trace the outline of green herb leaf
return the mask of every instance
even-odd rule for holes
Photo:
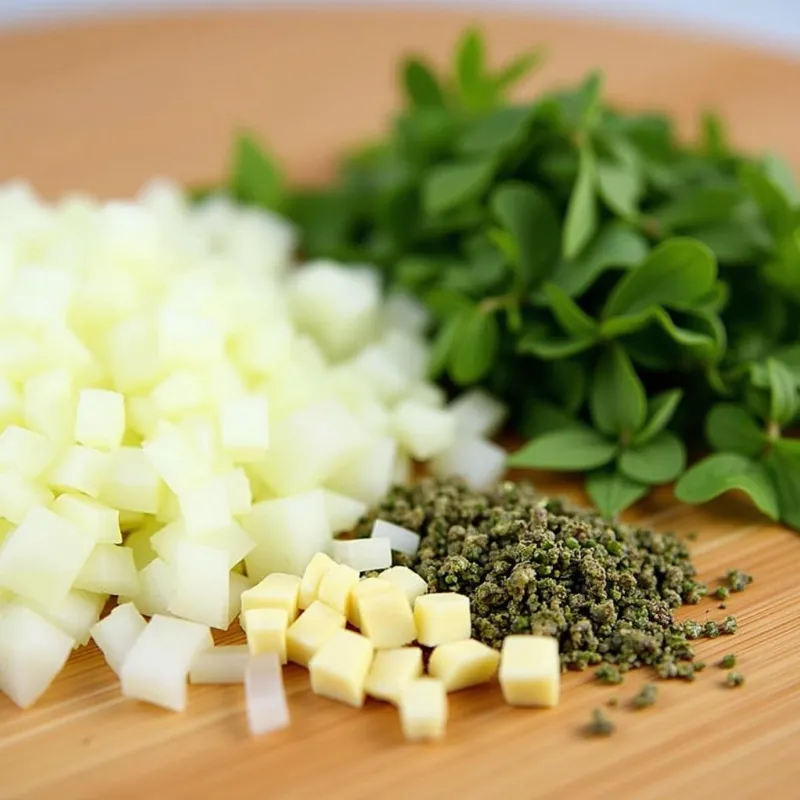
[[[481,195],[487,187],[495,169],[492,160],[477,160],[440,165],[431,170],[426,177],[422,187],[423,210],[426,214],[437,215],[463,205]]]
[[[548,328],[541,326],[530,326],[522,335],[517,344],[517,353],[533,355],[546,361],[564,359],[588,350],[594,346],[596,342],[595,337],[577,340],[564,338],[550,332]]]
[[[773,153],[766,155],[763,161],[765,173],[772,183],[779,188],[792,206],[796,206],[800,204],[800,189],[793,170],[782,157]]]
[[[744,407],[730,403],[721,403],[712,407],[706,419],[705,428],[708,441],[715,450],[723,452],[733,453],[750,458],[755,458],[763,451],[767,443],[767,438],[764,432]]]
[[[672,389],[651,397],[648,403],[647,421],[634,440],[634,444],[639,445],[645,444],[666,428],[673,417],[683,397],[683,389]]]
[[[462,325],[471,312],[466,308],[457,311],[449,317],[441,327],[435,337],[430,352],[428,370],[429,375],[433,380],[446,370],[451,357]]]
[[[535,400],[526,405],[519,427],[519,433],[528,438],[533,438],[551,432],[568,428],[575,428],[577,424],[575,417],[557,405],[543,400]]]
[[[589,428],[581,426],[576,426],[547,433],[529,442],[509,456],[508,463],[510,467],[565,471],[580,471],[593,469],[609,463],[617,453],[617,446]]]
[[[539,284],[554,267],[558,255],[560,235],[559,221],[550,200],[535,187],[517,183],[505,183],[497,187],[489,200],[493,214],[515,240],[519,257],[523,287]]]
[[[659,485],[674,480],[684,471],[686,463],[686,453],[683,443],[672,432],[662,431],[644,444],[635,445],[623,451],[618,459],[619,471],[632,480],[645,484]]]
[[[463,385],[478,381],[488,372],[496,356],[499,340],[499,327],[495,316],[476,308],[464,318],[459,326],[456,338],[452,346],[448,373],[456,384]]]
[[[624,219],[632,219],[638,215],[638,206],[643,190],[641,176],[629,167],[606,161],[601,161],[597,167],[597,179],[599,193],[605,204]]]
[[[565,334],[572,338],[579,340],[586,340],[597,336],[598,327],[595,321],[587,314],[561,289],[553,283],[546,282],[542,289],[549,302],[552,313]]]
[[[625,351],[616,344],[606,350],[598,361],[589,398],[591,414],[595,425],[604,434],[630,439],[644,425],[647,409],[645,390]]]
[[[626,273],[611,293],[604,309],[604,316],[609,317],[635,314],[653,306],[668,306],[687,307],[712,290],[717,272],[716,262],[712,252],[704,245],[691,239],[673,238],[662,243],[653,250],[639,268]]]
[[[719,158],[725,156],[728,152],[728,143],[723,122],[715,113],[708,111],[703,113],[701,120],[702,136],[702,143],[705,153],[712,158]]]
[[[649,487],[626,476],[616,472],[606,471],[599,471],[590,474],[586,481],[586,490],[590,499],[604,517],[610,518],[614,517],[638,501],[648,493]]]
[[[794,377],[787,367],[777,359],[771,358],[767,362],[767,368],[770,390],[770,410],[771,420],[781,425],[791,422],[797,414],[798,408],[798,394]]]
[[[743,198],[741,190],[736,186],[710,186],[706,187],[693,188],[669,203],[655,210],[651,216],[661,228],[672,232],[703,227],[723,221],[732,215],[733,211]]]
[[[493,82],[497,92],[501,93],[509,88],[523,78],[542,61],[542,50],[534,50],[523,54],[513,60],[498,72],[494,77]]]
[[[492,110],[488,115],[478,119],[465,131],[458,141],[458,148],[463,154],[470,156],[502,153],[517,146],[524,138],[530,127],[531,121],[531,109],[524,107],[509,107],[501,106]]]
[[[571,194],[567,210],[563,231],[562,249],[564,258],[568,260],[576,258],[593,236],[598,224],[598,217],[595,193],[595,162],[594,155],[587,144],[580,148],[580,158],[578,175]]]
[[[486,85],[484,77],[485,63],[484,43],[480,31],[474,28],[470,28],[462,36],[456,48],[455,63],[455,71],[458,89],[463,103],[469,108],[480,108],[485,100],[485,91]]]
[[[404,62],[401,72],[403,89],[409,105],[414,108],[439,108],[445,105],[444,93],[435,75],[429,66],[419,59],[411,58]]]
[[[764,464],[777,494],[777,504],[780,510],[780,517],[785,523],[800,531],[800,441],[783,439],[778,441],[765,458]]]
[[[241,202],[254,204],[262,208],[277,210],[281,208],[284,200],[284,188],[282,175],[277,165],[249,134],[240,134],[235,143],[233,153],[233,164],[231,170],[230,192],[234,198]]]
[[[704,503],[731,490],[739,490],[748,495],[759,509],[771,519],[777,519],[779,515],[778,502],[775,487],[769,475],[763,466],[740,455],[729,453],[720,453],[708,457],[694,465],[681,477],[676,485],[675,494],[680,501],[688,503]]]

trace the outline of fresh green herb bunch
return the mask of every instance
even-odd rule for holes
[[[680,539],[627,525],[610,525],[595,513],[571,507],[562,501],[537,494],[530,485],[505,482],[486,493],[472,492],[461,481],[424,479],[412,487],[396,486],[379,506],[360,522],[355,535],[367,536],[376,517],[420,532],[420,548],[414,557],[395,554],[395,563],[409,566],[425,579],[431,591],[453,591],[465,594],[471,599],[473,636],[498,649],[507,634],[530,633],[558,636],[563,668],[582,668],[607,662],[599,677],[616,681],[620,671],[643,665],[657,667],[664,678],[684,678],[696,672],[687,624],[676,624],[672,611],[684,603],[697,603],[707,589],[697,581],[688,549]],[[704,636],[704,626],[697,623],[692,639]]]
[[[548,92],[525,104],[507,100],[507,91],[539,60],[528,53],[496,72],[489,69],[481,35],[472,29],[458,41],[451,75],[438,75],[420,59],[408,58],[399,69],[405,104],[385,138],[344,159],[337,180],[320,190],[281,194],[277,173],[250,138],[239,141],[230,190],[239,199],[281,209],[299,223],[305,255],[379,265],[388,281],[422,299],[436,316],[433,373],[454,386],[484,385],[509,402],[517,430],[533,439],[509,459],[514,466],[586,473],[588,494],[605,515],[614,515],[644,496],[652,486],[678,479],[677,496],[686,502],[703,502],[731,489],[743,490],[765,514],[800,528],[800,442],[783,435],[798,419],[800,372],[800,194],[787,166],[777,157],[752,158],[732,151],[717,118],[706,115],[699,144],[680,143],[667,115],[620,113],[601,101],[602,78],[596,72],[574,89]],[[686,472],[687,446],[715,451]]]

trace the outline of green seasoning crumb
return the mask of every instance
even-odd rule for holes
[[[686,638],[691,640],[701,638],[704,636],[704,626],[698,622],[692,621],[688,621],[683,624],[682,628]]]
[[[656,701],[658,693],[658,686],[649,683],[644,685],[640,691],[634,696],[631,702],[635,709],[642,709],[653,705]]]
[[[596,670],[595,673],[596,678],[600,681],[607,684],[620,684],[623,680],[623,676],[619,669],[616,665],[608,664],[604,664]]]
[[[738,626],[736,620],[733,616],[727,616],[723,621],[720,626],[719,631],[724,635],[730,635],[736,632]]]
[[[716,607],[720,610],[725,610],[727,609],[727,605],[725,603],[721,603]]]
[[[726,685],[730,687],[739,687],[743,685],[745,681],[744,676],[738,672],[733,671],[729,672],[726,678]]]
[[[687,661],[694,657],[685,626],[676,622],[672,610],[705,594],[705,587],[698,582],[686,543],[675,535],[661,535],[633,525],[610,523],[595,513],[573,507],[564,501],[540,495],[529,485],[504,481],[486,493],[469,491],[462,481],[427,478],[410,487],[395,487],[378,507],[360,522],[356,535],[367,536],[376,517],[420,533],[420,548],[415,556],[395,554],[393,562],[411,567],[425,579],[431,592],[450,591],[465,593],[471,600],[473,637],[498,649],[507,634],[530,633],[558,636],[562,667],[581,669],[605,663],[615,665],[622,671],[644,665],[656,666],[666,659]]]
[[[586,732],[590,735],[595,736],[607,736],[613,734],[616,728],[615,724],[607,717],[601,709],[595,709],[592,713],[591,719],[586,728]]]
[[[719,666],[723,669],[729,670],[735,668],[737,661],[736,654],[728,654],[723,657],[719,663]]]
[[[710,620],[704,624],[703,629],[703,634],[705,638],[715,638],[719,636],[721,631],[717,622]]]
[[[706,663],[701,661],[695,661],[693,665],[694,669],[695,673],[703,671],[706,667]]]
[[[619,704],[619,698],[617,697],[613,697],[608,700],[607,704],[609,707],[616,708]]]
[[[730,595],[730,591],[728,587],[724,586],[718,586],[714,593],[714,597],[718,600],[723,601],[727,599]]]
[[[726,578],[731,591],[734,592],[742,592],[747,586],[753,582],[753,578],[752,576],[737,569],[732,569],[727,572]]]

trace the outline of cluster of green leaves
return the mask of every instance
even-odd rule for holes
[[[405,104],[385,138],[344,157],[337,180],[322,189],[283,192],[274,167],[251,139],[240,139],[230,189],[238,199],[280,209],[299,223],[306,255],[379,265],[389,282],[424,300],[435,316],[432,374],[454,387],[482,384],[509,402],[517,429],[532,440],[509,458],[512,466],[585,472],[589,494],[602,511],[613,516],[646,494],[650,487],[678,479],[677,496],[698,503],[734,488],[747,493],[764,513],[800,528],[800,443],[784,435],[798,421],[800,376],[800,193],[787,166],[777,157],[751,157],[732,151],[718,118],[704,116],[699,144],[681,143],[666,115],[621,113],[601,101],[602,77],[594,73],[573,89],[548,92],[525,104],[508,100],[508,90],[538,62],[538,53],[527,54],[498,70],[489,69],[480,33],[469,29],[458,42],[450,70],[442,76],[417,57],[405,60],[399,73]],[[716,451],[686,471],[687,456]]]

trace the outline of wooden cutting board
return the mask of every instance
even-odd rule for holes
[[[647,676],[632,674],[622,687],[599,687],[587,673],[566,675],[561,706],[554,710],[517,710],[503,705],[496,685],[452,695],[447,739],[436,746],[405,746],[393,708],[370,701],[361,712],[312,696],[305,673],[292,667],[285,673],[294,723],[284,732],[257,739],[247,736],[241,687],[191,687],[189,710],[180,716],[122,699],[113,676],[94,647],[81,649],[38,705],[24,713],[0,697],[0,798],[228,798],[496,797],[661,800],[684,798],[798,797],[800,725],[800,536],[765,523],[755,512],[733,498],[698,509],[681,507],[666,491],[642,504],[637,516],[659,528],[700,533],[693,548],[703,576],[713,581],[732,565],[755,573],[757,583],[727,604],[740,621],[740,634],[704,643],[697,649],[710,666],[694,684],[662,684],[656,707],[635,713],[624,705]],[[223,175],[232,129],[246,126],[264,135],[299,180],[321,180],[342,146],[379,130],[395,103],[393,64],[410,47],[444,60],[456,35],[475,14],[361,11],[207,15],[0,35],[0,180],[26,176],[48,197],[73,188],[110,196],[132,192],[153,173],[200,183]],[[603,66],[612,98],[628,106],[667,108],[689,132],[700,108],[716,107],[730,119],[737,142],[748,147],[778,149],[800,168],[800,66],[727,46],[581,23],[493,15],[481,18],[498,59],[543,43],[549,52],[548,64],[524,90],[576,79],[592,67]],[[591,711],[615,696],[618,733],[606,740],[588,740],[580,731]],[[740,689],[727,689],[715,660],[735,650],[748,683]],[[717,618],[723,615],[710,600],[691,611],[696,618]],[[572,488],[542,477],[542,484],[555,492]],[[233,631],[221,639],[240,641]]]

